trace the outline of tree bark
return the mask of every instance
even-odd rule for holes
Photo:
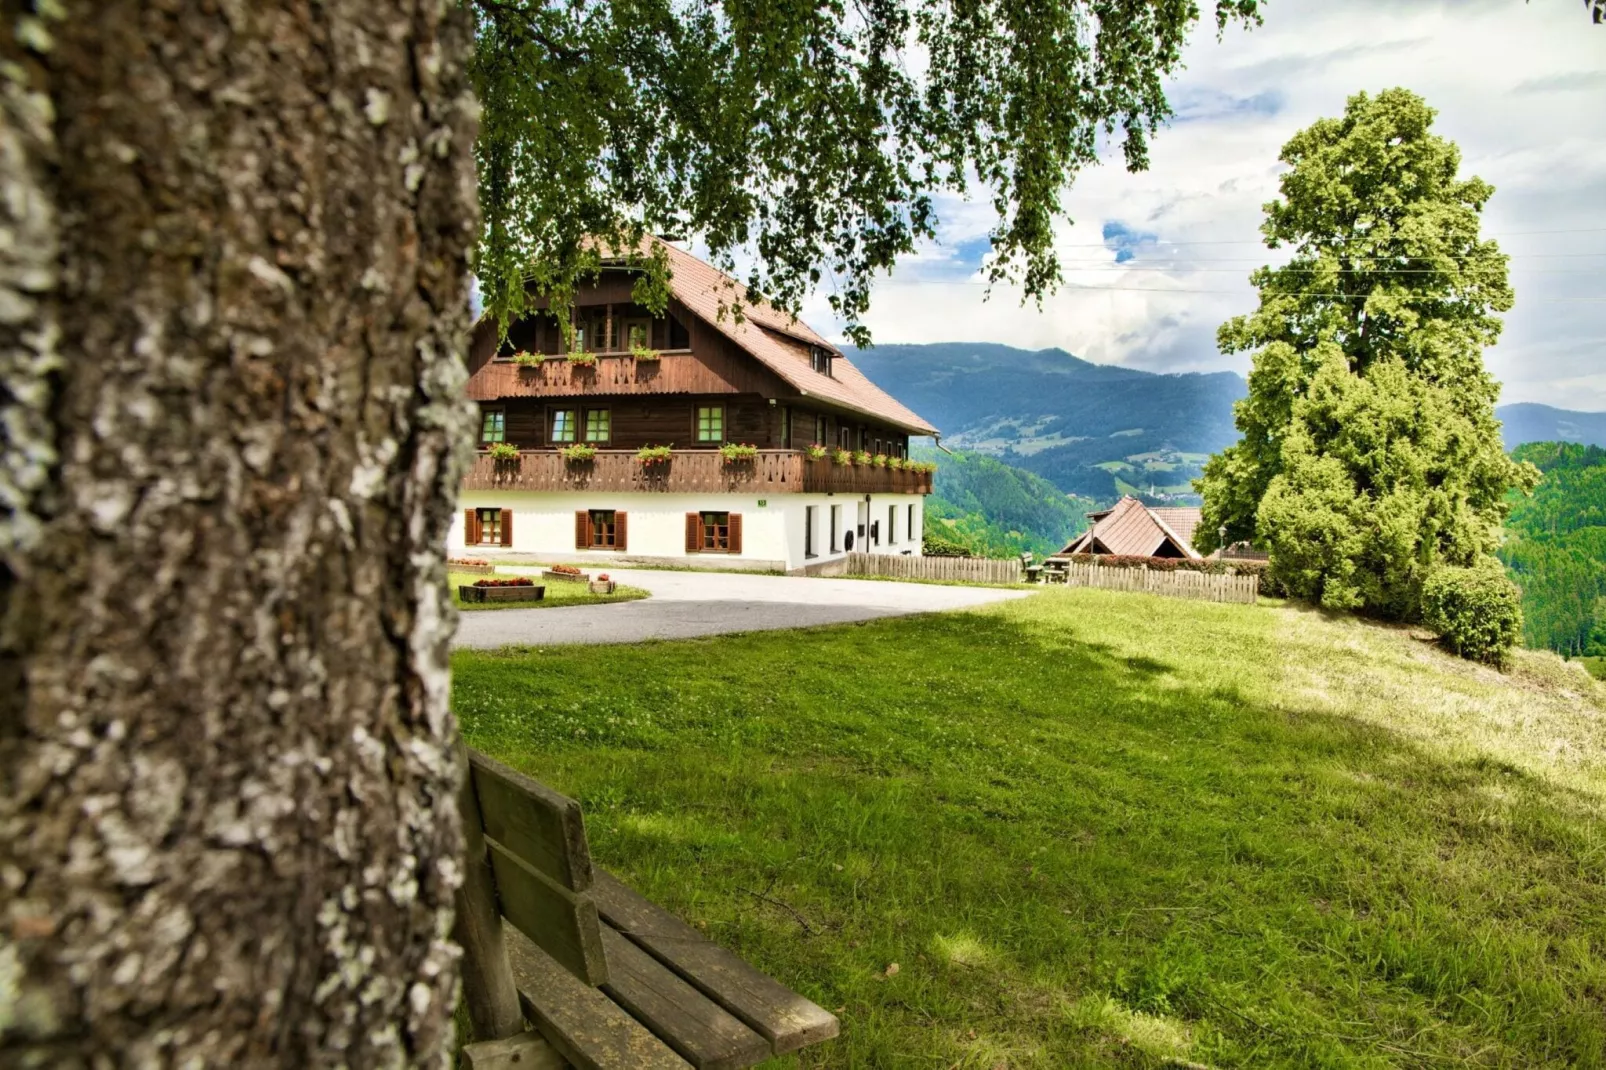
[[[456,951],[448,936],[462,860],[446,658],[452,617],[441,554],[470,430],[461,354],[467,331],[467,253],[476,231],[472,157],[475,108],[463,69],[472,27],[448,0],[0,0],[0,428],[0,1065],[372,1066],[443,1063],[456,989]]]

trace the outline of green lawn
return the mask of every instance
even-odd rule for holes
[[[462,611],[475,611],[505,609],[522,609],[611,603],[648,597],[649,592],[640,588],[618,584],[611,595],[592,594],[585,582],[547,581],[534,574],[530,577],[535,584],[546,586],[546,593],[539,602],[505,602],[465,603],[459,598],[458,585],[472,585],[476,580],[488,578],[510,578],[512,574],[503,573],[493,577],[478,574],[449,572],[448,580],[453,604]]]
[[[776,1066],[954,1068],[1207,1065],[1214,1067],[1596,1066],[1606,1060],[1606,688],[1550,655],[1520,654],[1510,677],[1447,657],[1413,634],[1290,606],[1233,607],[1072,588],[969,613],[673,643],[454,655],[454,701],[470,742],[583,800],[596,856],[635,886],[840,1016],[841,1038]]]

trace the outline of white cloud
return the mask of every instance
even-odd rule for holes
[[[1496,186],[1485,229],[1510,253],[1517,300],[1502,341],[1487,357],[1509,401],[1538,401],[1571,408],[1606,409],[1606,300],[1606,204],[1606,114],[1597,106],[1606,66],[1606,27],[1591,26],[1583,6],[1567,0],[1333,4],[1327,0],[1275,0],[1265,7],[1265,24],[1252,31],[1230,29],[1220,44],[1203,24],[1169,93],[1180,117],[1153,140],[1149,172],[1129,176],[1115,161],[1083,174],[1066,201],[1075,221],[1059,234],[1068,285],[1037,308],[1002,286],[987,300],[979,278],[962,279],[956,248],[983,237],[993,221],[987,201],[942,202],[941,246],[926,249],[877,286],[868,322],[880,342],[990,340],[1028,347],[1060,346],[1090,360],[1163,370],[1246,369],[1245,360],[1217,353],[1213,334],[1222,321],[1255,305],[1246,273],[1274,256],[1258,244],[1262,204],[1276,195],[1277,154],[1290,135],[1320,117],[1341,114],[1347,96],[1403,84],[1440,110],[1436,130],[1461,145],[1464,173],[1476,173]],[[1102,243],[1102,227],[1112,222],[1182,245],[1142,249],[1133,264],[1118,264]],[[816,326],[832,322],[822,298],[804,310]]]

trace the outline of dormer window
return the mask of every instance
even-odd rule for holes
[[[812,346],[810,350],[811,366],[814,371],[829,376],[831,373],[831,353],[822,347]]]

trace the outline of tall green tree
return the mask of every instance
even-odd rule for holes
[[[871,278],[935,230],[934,194],[980,188],[997,210],[991,277],[1021,279],[1028,294],[1041,296],[1061,278],[1051,241],[1064,189],[1117,129],[1129,169],[1146,167],[1149,137],[1170,112],[1162,88],[1200,11],[1195,0],[764,0],[574,0],[470,0],[479,20],[473,75],[483,114],[478,153],[483,227],[476,269],[487,308],[506,321],[546,298],[558,312],[604,250],[631,249],[648,232],[696,236],[721,266],[733,270],[737,253],[753,253],[747,285],[777,304],[795,310],[807,292],[830,276],[830,302],[859,345]],[[1215,0],[1216,24],[1254,19],[1259,0]],[[652,264],[637,293],[651,304],[662,300],[662,263]]]
[[[1248,396],[1235,409],[1241,440],[1210,459],[1197,485],[1205,498],[1202,549],[1213,549],[1224,527],[1228,541],[1251,540],[1270,550],[1275,568],[1294,594],[1335,607],[1363,608],[1389,617],[1414,617],[1425,573],[1437,564],[1468,565],[1497,546],[1507,490],[1531,486],[1538,473],[1505,457],[1494,412],[1499,387],[1484,367],[1482,351],[1499,339],[1502,312],[1513,306],[1504,253],[1480,235],[1481,211],[1494,190],[1479,178],[1460,178],[1458,147],[1431,131],[1434,110],[1404,88],[1351,97],[1341,118],[1319,120],[1284,146],[1281,197],[1267,204],[1262,231],[1270,248],[1292,247],[1289,261],[1251,274],[1261,298],[1256,312],[1224,323],[1217,337],[1223,353],[1253,352]]]

